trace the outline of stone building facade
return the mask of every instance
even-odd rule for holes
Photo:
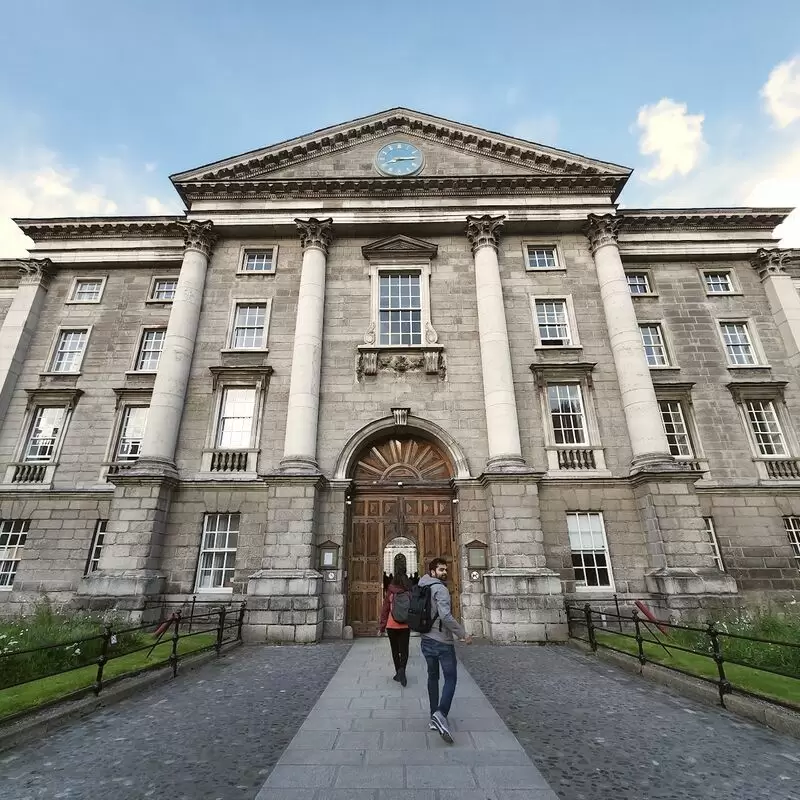
[[[770,234],[788,209],[621,210],[616,203],[631,170],[405,109],[393,109],[171,177],[188,210],[180,217],[29,219],[16,221],[35,244],[32,259],[0,263],[0,610],[9,614],[44,595],[87,608],[112,608],[137,616],[158,600],[247,598],[250,638],[305,642],[342,635],[345,625],[367,635],[377,628],[385,550],[405,553],[411,572],[438,554],[452,561],[451,589],[469,631],[503,642],[564,639],[564,600],[644,599],[663,615],[800,597],[800,298],[794,284],[800,265],[793,253],[776,249]]]

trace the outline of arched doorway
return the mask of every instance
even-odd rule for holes
[[[387,549],[407,540],[415,546],[402,548],[408,574],[424,574],[428,562],[435,557],[444,557],[451,565],[448,585],[453,602],[454,613],[458,614],[460,580],[453,512],[452,463],[442,448],[428,439],[408,433],[403,435],[389,434],[366,445],[356,456],[352,470],[353,490],[348,551],[347,621],[356,635],[367,636],[377,634],[383,593],[383,578]],[[417,564],[408,563],[415,555]]]

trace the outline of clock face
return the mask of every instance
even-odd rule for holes
[[[402,177],[416,174],[423,168],[424,158],[419,148],[407,142],[393,142],[387,144],[378,151],[375,161],[377,169],[385,175]]]

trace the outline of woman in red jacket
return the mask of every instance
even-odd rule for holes
[[[381,613],[379,635],[386,630],[390,642],[392,657],[396,671],[393,679],[401,683],[404,688],[407,684],[406,672],[409,650],[410,629],[406,623],[397,622],[391,614],[395,598],[398,594],[411,591],[411,584],[404,572],[398,572],[392,579],[385,594]]]

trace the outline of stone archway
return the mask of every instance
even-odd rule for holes
[[[455,470],[450,456],[440,444],[418,434],[405,431],[383,434],[363,445],[353,458],[350,476],[353,482],[347,553],[348,564],[347,621],[357,635],[376,635],[383,595],[384,549],[388,543],[402,537],[416,544],[417,565],[407,564],[408,572],[423,574],[427,563],[434,557],[443,557],[452,564],[449,582],[455,614],[459,605],[459,567],[453,506],[454,492],[452,482]]]

